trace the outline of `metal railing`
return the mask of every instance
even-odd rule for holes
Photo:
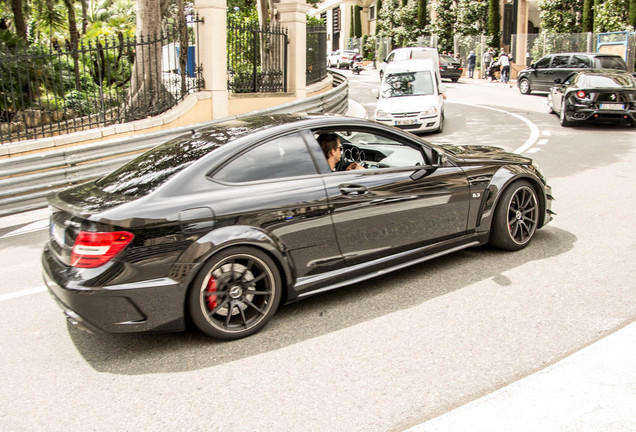
[[[327,49],[327,33],[326,26],[307,26],[306,33],[306,44],[307,48],[306,57],[306,85],[310,85],[322,81],[327,75],[326,51]]]
[[[287,92],[287,55],[288,33],[287,29],[279,25],[271,26],[262,26],[247,24],[227,23],[227,38],[228,90],[235,93]]]
[[[70,42],[45,47],[34,45],[21,49],[0,47],[0,143],[46,137],[136,120],[160,114],[173,107],[188,94],[202,89],[201,67],[196,65],[196,47],[190,43],[200,21],[196,16],[189,19],[190,25],[168,26],[158,34],[136,38],[120,36],[83,41],[74,47]]]
[[[181,134],[187,133],[194,128],[207,126],[224,120],[219,120],[199,124],[185,126],[164,131],[117,139],[104,142],[87,144],[66,149],[55,149],[22,156],[0,159],[0,216],[46,207],[46,196],[52,191],[97,178],[124,164],[140,153]],[[306,99],[236,116],[238,118],[256,115],[297,112],[318,113],[346,113],[348,106],[348,82],[345,76],[336,72],[331,72],[333,79],[333,88],[326,92]]]

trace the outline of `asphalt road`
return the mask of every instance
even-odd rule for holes
[[[554,191],[556,217],[526,249],[512,254],[485,248],[467,250],[281,308],[270,324],[256,336],[228,343],[211,340],[195,331],[173,334],[135,335],[90,335],[68,327],[59,308],[41,287],[39,253],[47,235],[40,221],[46,212],[0,220],[0,300],[2,381],[0,387],[0,431],[81,429],[86,431],[187,430],[401,431],[443,414],[544,368],[632,323],[636,317],[635,284],[636,223],[633,216],[636,205],[636,129],[614,126],[561,127],[556,116],[547,115],[544,96],[521,96],[515,88],[483,83],[448,83],[445,132],[425,137],[436,142],[497,145],[533,156],[541,165]],[[374,102],[370,89],[378,82],[377,71],[368,70],[351,79],[351,96],[371,112]]]

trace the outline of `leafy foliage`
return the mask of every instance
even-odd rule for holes
[[[577,33],[581,32],[581,21],[583,9],[583,0],[539,0],[540,15],[542,22],[542,26],[545,32],[550,33]]]
[[[610,32],[628,30],[633,30],[633,28],[629,26],[629,0],[606,0],[601,4],[594,7],[594,31],[598,33],[603,32]]]
[[[438,46],[440,51],[452,51],[453,47],[453,40],[455,31],[456,13],[456,9],[453,0],[440,0],[435,7],[437,15],[431,26],[431,32],[438,35]]]

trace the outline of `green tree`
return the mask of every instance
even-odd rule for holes
[[[630,0],[628,24],[630,25],[632,29],[636,29],[636,0]]]
[[[594,10],[593,8],[594,4],[594,0],[584,0],[583,6],[582,27],[582,32],[592,32],[594,25]]]
[[[583,0],[539,0],[540,15],[544,31],[548,33],[581,33],[581,21],[583,4]]]
[[[421,32],[418,28],[417,17],[417,2],[413,0],[407,2],[406,6],[403,6],[402,0],[388,0],[382,4],[382,8],[379,12],[378,17],[378,22],[382,21],[382,28],[375,33],[381,37],[391,37],[395,46],[405,46],[415,44],[417,38]]]
[[[420,30],[424,31],[429,24],[428,17],[427,4],[427,0],[418,0],[418,16],[417,25]]]
[[[457,34],[464,36],[467,35],[480,35],[488,32],[488,0],[458,0],[457,5],[457,13],[456,30]]]
[[[629,0],[606,0],[602,3],[594,7],[594,32],[606,32],[621,31],[630,29],[629,24],[629,16],[630,12],[629,7]]]
[[[489,38],[488,44],[493,47],[499,47],[501,38],[500,22],[501,18],[500,9],[500,4],[499,0],[489,0],[488,7],[488,29],[487,33],[490,37]]]
[[[435,7],[436,16],[431,25],[431,32],[438,35],[438,48],[443,51],[452,51],[453,47],[456,19],[457,19],[455,7],[453,0],[440,0]]]
[[[361,12],[361,7],[357,5],[354,8],[355,25],[355,29],[354,36],[358,38],[362,37],[362,33]]]

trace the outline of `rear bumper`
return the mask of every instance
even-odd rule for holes
[[[570,105],[571,110],[566,112],[566,119],[572,121],[597,121],[601,122],[606,121],[627,121],[633,124],[636,123],[636,110],[632,109],[616,110],[597,109],[597,108],[584,105],[578,105],[574,106]]]
[[[54,277],[54,273],[59,275],[63,273],[52,271],[58,264],[45,247],[42,259],[44,281],[50,293],[62,309],[70,323],[92,333],[127,333],[161,331],[180,331],[185,329],[184,305],[185,290],[178,282],[165,278],[106,287],[84,287],[76,282],[70,280],[66,283]]]

